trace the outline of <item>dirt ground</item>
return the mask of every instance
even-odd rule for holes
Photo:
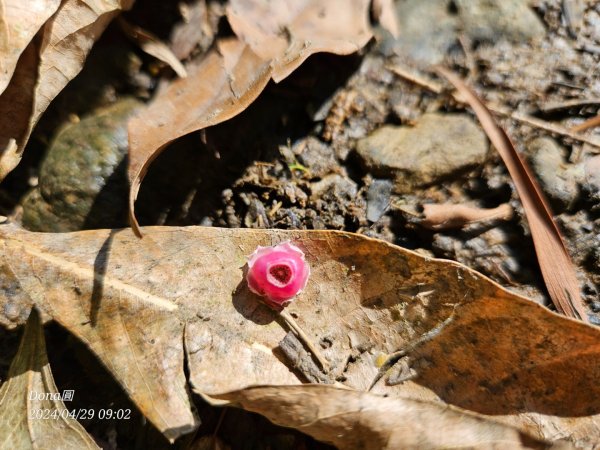
[[[447,137],[443,124],[446,117],[464,117],[467,124],[477,123],[470,111],[453,99],[447,86],[427,68],[440,63],[462,75],[488,103],[501,106],[509,112],[497,117],[521,153],[525,155],[549,199],[577,269],[591,323],[600,325],[600,184],[590,161],[599,154],[600,127],[580,133],[587,139],[554,131],[567,129],[600,112],[600,4],[582,1],[532,1],[530,22],[518,23],[501,19],[519,12],[523,2],[507,1],[501,14],[485,1],[481,11],[469,11],[462,1],[431,2],[429,9],[409,0],[398,2],[402,25],[415,31],[396,40],[383,29],[361,53],[349,56],[315,55],[280,85],[271,82],[264,93],[246,111],[229,121],[177,141],[155,161],[141,189],[137,207],[141,224],[196,225],[230,227],[343,230],[368,235],[432,256],[456,260],[488,276],[505,287],[551,307],[544,287],[524,212],[503,162],[486,141],[479,155],[467,155],[459,148],[449,154],[431,151],[422,160],[432,169],[414,174],[407,163],[415,154],[398,154],[393,161],[381,157],[381,144],[372,140],[373,132],[389,124],[389,140],[396,139],[400,129],[417,129],[424,116],[435,114],[443,118],[418,134],[412,147],[434,147]],[[18,221],[30,217],[23,225],[43,231],[125,226],[126,188],[123,164],[106,178],[115,186],[94,194],[88,209],[78,213],[87,220],[72,221],[61,211],[53,213],[59,226],[36,218],[38,207],[23,200],[49,181],[39,169],[55,132],[66,123],[74,123],[127,96],[146,102],[157,87],[159,78],[168,71],[129,42],[115,23],[97,43],[81,75],[56,99],[36,130],[22,163],[0,188],[0,213]],[[119,387],[83,347],[56,325],[46,330],[50,360],[59,389],[77,389],[82,407],[91,407],[100,400],[134,408]],[[196,437],[215,435],[234,448],[254,449],[281,448],[313,449],[330,448],[301,434],[277,427],[259,416],[234,409],[223,413],[195,399],[203,423]],[[129,422],[90,421],[83,426],[107,448],[169,448],[159,433],[138,414]],[[514,212],[509,219],[485,221],[450,230],[432,230],[422,224],[424,204],[466,204],[487,209],[508,203]],[[168,41],[174,25],[182,21],[174,5],[141,0],[125,17]],[[5,376],[19,337],[0,329],[0,380]],[[223,5],[213,2],[211,21],[221,34],[229,32],[218,15]],[[52,176],[67,180],[74,176],[58,162]],[[210,44],[209,40],[198,45],[197,55]],[[478,130],[464,132],[478,140]],[[189,441],[175,444],[184,449]]]

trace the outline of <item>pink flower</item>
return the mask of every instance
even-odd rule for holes
[[[311,271],[305,260],[304,254],[299,248],[287,241],[272,247],[265,247],[259,246],[249,258],[247,279],[248,285],[251,291],[265,298],[265,303],[274,309],[280,309],[288,305],[295,296],[306,286]]]

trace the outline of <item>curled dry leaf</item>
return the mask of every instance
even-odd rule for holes
[[[39,39],[33,40],[25,49],[20,58],[11,81],[0,96],[0,114],[5,120],[0,121],[0,149],[8,148],[8,143],[12,140],[16,141],[17,151],[21,155],[33,128],[50,103],[66,85],[71,80],[79,73],[93,44],[115,15],[121,10],[130,8],[134,0],[65,0],[60,6],[53,16],[48,20],[41,30]],[[0,165],[8,167],[2,154],[0,158]]]
[[[11,328],[25,319],[33,303],[77,337],[107,366],[143,414],[172,440],[197,426],[190,410],[183,364],[185,350],[190,382],[196,391],[213,396],[259,384],[300,385],[306,379],[292,368],[280,346],[289,330],[285,322],[253,294],[246,283],[247,257],[259,246],[268,246],[289,240],[304,251],[312,272],[308,285],[287,309],[330,365],[329,376],[351,388],[364,391],[374,384],[373,393],[395,395],[398,389],[411,389],[410,395],[422,391],[434,398],[480,413],[507,415],[522,429],[533,421],[549,423],[549,416],[572,416],[530,432],[540,438],[553,439],[553,432],[577,439],[598,440],[600,404],[600,366],[600,330],[556,314],[531,301],[508,292],[481,275],[455,262],[426,258],[408,250],[361,236],[342,232],[148,227],[141,243],[130,230],[104,230],[59,234],[29,233],[8,225],[0,227],[0,323]]]
[[[30,0],[26,3],[21,0],[1,0],[0,5],[0,94],[6,89],[13,74],[19,57],[43,25],[55,12],[60,4],[60,0]]]
[[[277,425],[294,428],[319,440],[333,445],[342,450],[431,449],[466,448],[481,449],[498,448],[527,449],[551,448],[551,444],[538,440],[518,430],[485,417],[456,408],[407,398],[387,398],[363,392],[351,391],[323,385],[307,385],[303,386],[257,386],[220,395],[217,398],[264,416]],[[564,444],[563,449],[571,447]]]
[[[169,65],[179,77],[184,78],[187,76],[187,71],[183,65],[166,44],[161,41],[158,37],[139,27],[129,23],[122,18],[119,18],[119,24],[126,35],[139,46],[142,50],[148,54]]]
[[[473,223],[485,221],[500,220],[509,220],[513,214],[513,210],[511,206],[505,203],[493,208],[479,208],[466,205],[450,204],[423,204],[423,213],[424,217],[420,224],[428,228],[435,230],[442,230],[456,228],[460,228]]]
[[[324,2],[316,0],[288,0],[276,2],[261,0],[235,0],[229,4],[227,15],[231,25],[239,39],[222,39],[201,60],[189,65],[187,79],[175,81],[159,92],[155,99],[129,122],[129,162],[128,175],[130,183],[129,212],[130,222],[136,234],[141,235],[134,211],[134,205],[141,183],[150,164],[167,145],[175,139],[190,133],[224,121],[242,112],[257,98],[271,78],[277,82],[285,78],[312,54],[319,52],[349,54],[362,48],[371,37],[368,21],[369,0],[335,0]]]
[[[47,356],[43,330],[38,313],[34,308],[27,322],[18,351],[10,367],[7,379],[0,388],[0,449],[18,449],[59,448],[67,450],[92,449],[100,449],[93,440],[76,420],[69,417],[69,411],[60,399],[55,398],[59,393],[53,378]],[[50,411],[51,417],[37,416],[38,412],[44,415],[44,411]]]
[[[515,185],[520,198],[530,227],[539,265],[550,297],[557,309],[565,315],[588,322],[588,317],[581,298],[580,289],[573,263],[565,246],[560,232],[553,219],[549,205],[527,164],[516,150],[510,139],[504,131],[496,122],[490,111],[471,89],[454,74],[445,68],[440,67],[436,69],[453,84],[473,109],[490,140],[501,156]]]
[[[369,24],[369,0],[329,0],[325,2],[317,0],[285,0],[274,2],[267,0],[231,0],[227,8],[227,16],[232,28],[238,37],[249,45],[256,54],[266,61],[271,61],[273,81],[279,82],[288,76],[304,62],[310,55],[320,52],[327,52],[344,55],[358,51],[369,41],[372,35]]]

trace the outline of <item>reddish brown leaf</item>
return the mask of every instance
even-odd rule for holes
[[[177,138],[192,132],[224,121],[243,111],[263,90],[270,78],[271,70],[269,63],[261,60],[246,44],[234,38],[219,41],[217,46],[198,63],[188,68],[188,78],[179,79],[168,86],[138,115],[129,121],[129,166],[128,171],[130,183],[130,222],[134,231],[141,236],[138,224],[134,214],[134,204],[142,180],[149,166],[167,144]]]
[[[531,231],[538,260],[543,277],[550,296],[558,311],[568,316],[588,322],[588,318],[580,296],[580,290],[574,267],[558,228],[554,222],[549,205],[528,166],[516,150],[510,139],[504,131],[497,123],[489,110],[473,91],[454,74],[450,71],[441,67],[437,70],[451,82],[464,97],[473,109],[486,133],[497,150],[505,163],[521,199]]]

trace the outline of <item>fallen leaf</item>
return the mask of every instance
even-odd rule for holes
[[[60,6],[53,16],[47,21],[41,31],[40,38],[32,41],[26,48],[20,58],[11,81],[0,97],[0,117],[4,118],[0,123],[0,148],[8,148],[8,144],[12,139],[16,142],[18,154],[22,154],[24,148],[35,125],[50,103],[66,85],[71,80],[79,73],[92,46],[115,15],[123,9],[129,9],[134,0],[65,0]]]
[[[170,142],[189,133],[223,122],[245,110],[258,96],[271,78],[277,83],[285,78],[312,54],[319,52],[349,54],[362,48],[372,36],[368,22],[369,0],[336,0],[325,2],[310,0],[271,2],[263,0],[233,0],[227,10],[227,16],[233,29],[239,38],[222,39],[199,61],[188,66],[188,78],[176,81],[162,89],[151,103],[129,122],[129,159],[128,176],[130,183],[129,208],[130,223],[135,233],[141,236],[138,222],[135,217],[134,205],[142,181],[151,163]]]
[[[169,65],[178,76],[182,78],[187,77],[187,72],[184,66],[168,47],[157,37],[145,30],[137,26],[132,25],[122,18],[119,18],[119,23],[124,33],[140,47],[144,52]]]
[[[13,75],[19,57],[43,25],[55,12],[60,4],[60,0],[29,0],[26,5],[20,0],[1,0],[0,5],[0,94],[5,90]]]
[[[419,224],[434,230],[442,230],[456,228],[461,228],[469,224],[485,221],[500,220],[509,220],[513,214],[513,210],[511,206],[505,203],[493,208],[481,208],[457,204],[423,204],[423,218]]]
[[[227,16],[230,24],[236,35],[250,46],[255,53],[265,61],[272,61],[272,77],[275,83],[285,79],[311,55],[318,52],[327,52],[343,55],[353,53],[361,49],[370,39],[372,35],[369,23],[369,0],[330,0],[326,2],[315,0],[285,0],[274,2],[267,0],[231,0],[227,8]]]
[[[483,128],[505,163],[519,195],[530,227],[539,265],[550,297],[557,309],[564,314],[588,323],[588,317],[580,295],[580,289],[573,263],[565,246],[560,232],[553,219],[550,207],[527,164],[516,150],[506,133],[496,122],[490,111],[471,89],[454,74],[445,68],[439,67],[438,72],[446,77],[465,98],[476,114]]]
[[[169,85],[144,109],[129,121],[129,159],[128,174],[130,182],[129,211],[131,224],[136,234],[140,235],[139,226],[134,214],[134,204],[141,183],[151,163],[170,142],[189,133],[224,121],[238,114],[246,108],[256,99],[269,80],[271,72],[269,63],[261,59],[247,46],[234,38],[219,41],[214,49],[207,53],[202,60],[188,67],[188,78],[178,79]]]
[[[69,416],[69,411],[60,398],[63,394],[58,391],[53,378],[47,356],[43,330],[38,313],[34,308],[27,322],[18,351],[12,362],[7,379],[0,388],[0,449],[25,449],[54,448],[79,450],[80,449],[100,449],[77,421]]]
[[[290,240],[304,251],[312,273],[306,288],[286,310],[330,363],[329,379],[354,389],[394,396],[408,387],[412,392],[426,392],[428,397],[480,413],[507,415],[522,426],[536,414],[543,418],[570,415],[569,421],[557,421],[552,433],[571,436],[573,429],[588,430],[588,440],[599,439],[600,379],[600,330],[551,312],[536,303],[507,291],[483,276],[455,262],[427,258],[388,243],[349,233],[326,231],[308,231],[151,227],[145,229],[145,238],[140,242],[130,230],[101,230],[59,234],[29,233],[8,225],[0,226],[0,324],[12,328],[26,319],[32,304],[80,339],[102,361],[145,416],[171,440],[190,431],[197,425],[189,407],[184,370],[184,351],[191,385],[198,392],[213,396],[259,384],[300,385],[307,379],[284,354],[281,344],[290,331],[285,322],[250,292],[245,280],[247,257],[258,247]],[[542,439],[554,439],[548,428],[527,431]]]
[[[264,416],[277,425],[294,428],[319,440],[331,444],[341,450],[423,449],[471,448],[475,449],[504,448],[520,449],[531,448],[551,448],[551,443],[541,441],[513,428],[486,417],[448,406],[406,398],[387,398],[367,393],[341,389],[323,385],[306,385],[302,386],[259,386],[220,395],[217,398]],[[561,448],[572,448],[567,444],[561,444]]]

